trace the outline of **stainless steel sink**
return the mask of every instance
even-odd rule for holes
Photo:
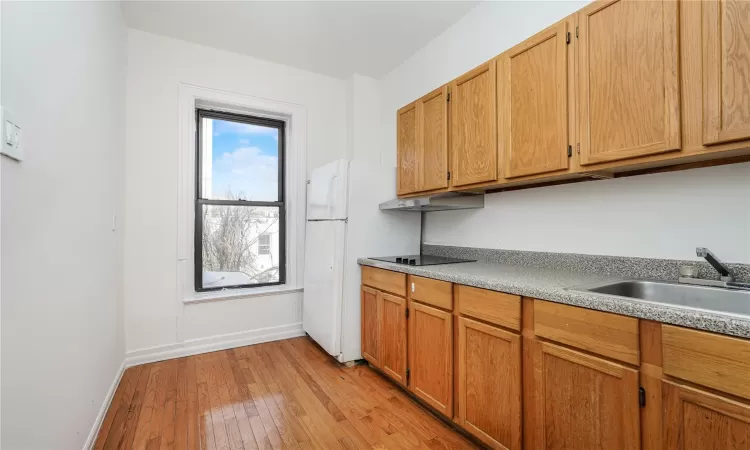
[[[593,285],[581,286],[570,288],[570,290],[595,293],[612,296],[643,300],[651,302],[694,308],[715,312],[735,314],[750,316],[750,290],[700,286],[667,281],[638,279],[626,279],[613,282],[600,283]]]

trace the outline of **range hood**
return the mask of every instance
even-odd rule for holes
[[[453,210],[476,209],[480,209],[484,207],[484,194],[449,192],[427,196],[399,199],[395,199],[379,204],[380,210],[392,210],[415,211],[420,212]]]

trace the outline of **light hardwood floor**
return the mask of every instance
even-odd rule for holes
[[[473,444],[418,406],[400,389],[367,366],[342,367],[308,338],[296,338],[131,367],[125,372],[98,435],[94,449],[275,449],[279,448],[322,449],[384,449],[439,448],[462,449],[477,448]]]

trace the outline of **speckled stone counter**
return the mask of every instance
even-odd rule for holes
[[[608,312],[742,337],[750,338],[750,317],[716,313],[695,309],[637,300],[569,290],[565,288],[616,280],[624,277],[601,274],[587,274],[578,271],[533,267],[486,261],[418,267],[379,261],[361,257],[357,263],[364,265],[471,286]]]
[[[595,273],[620,277],[647,278],[675,280],[679,277],[679,266],[690,266],[697,270],[697,278],[718,279],[718,272],[703,259],[687,260],[661,259],[651,258],[560,253],[448,246],[423,244],[423,253],[433,255],[475,260],[519,266],[568,270],[581,273]],[[726,263],[737,281],[750,282],[750,265]]]

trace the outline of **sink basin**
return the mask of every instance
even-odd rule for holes
[[[571,290],[601,294],[685,307],[695,308],[709,311],[750,316],[750,290],[746,290],[692,285],[660,280],[628,279],[613,282],[609,282],[571,288]]]

